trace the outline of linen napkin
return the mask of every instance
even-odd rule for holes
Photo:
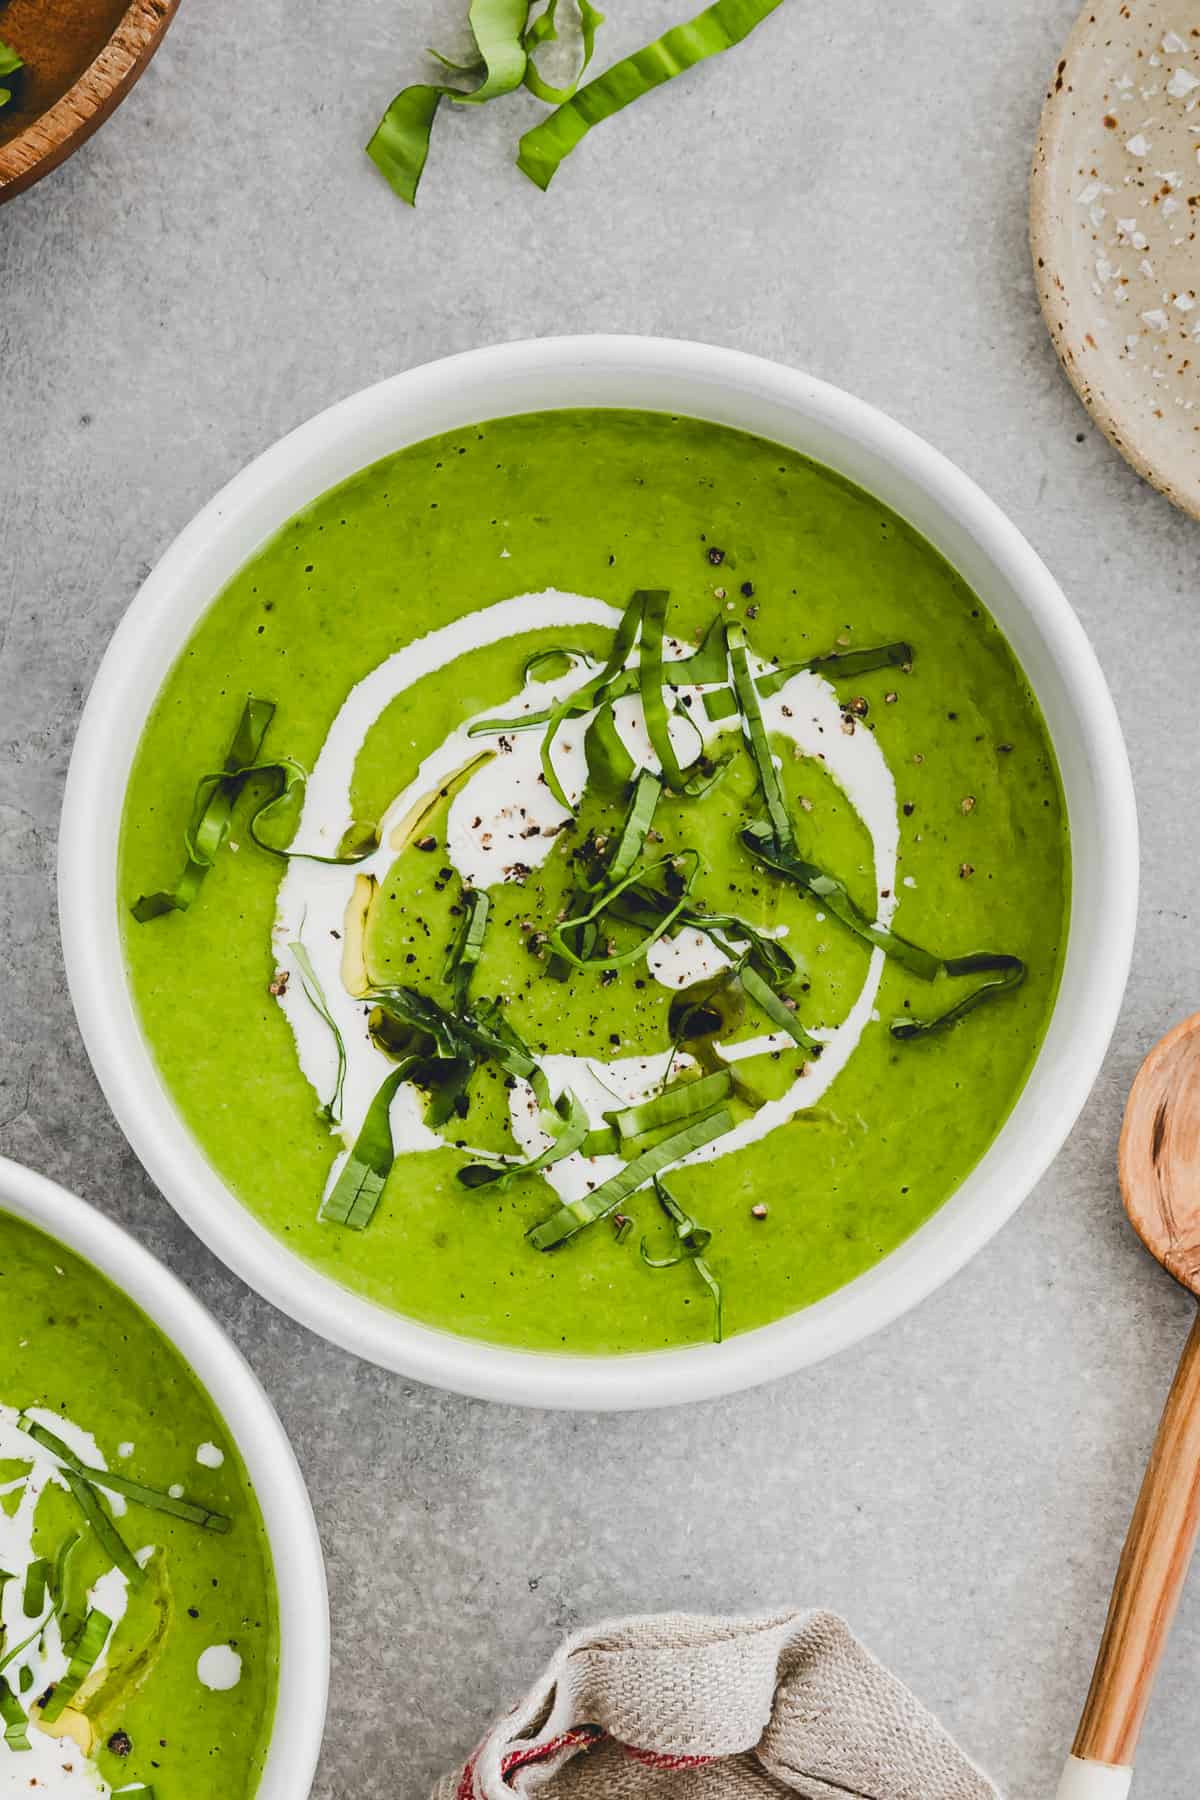
[[[822,1800],[998,1800],[998,1791],[907,1689],[857,1641],[842,1618],[825,1611],[790,1611],[752,1619],[718,1619],[672,1614],[614,1621],[576,1634],[561,1647],[526,1698],[492,1729],[464,1768],[442,1779],[435,1800],[747,1800],[787,1793]]]

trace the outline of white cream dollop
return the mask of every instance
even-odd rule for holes
[[[242,1657],[229,1644],[209,1646],[201,1654],[197,1663],[197,1676],[202,1685],[211,1691],[223,1692],[233,1689],[240,1682],[242,1670]]]

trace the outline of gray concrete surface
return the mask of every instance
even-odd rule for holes
[[[832,1604],[935,1706],[1016,1800],[1050,1796],[1086,1682],[1116,1551],[1190,1307],[1123,1226],[1112,1175],[1120,1106],[1141,1053],[1200,993],[1196,887],[1197,528],[1141,484],[1093,429],[1059,373],[1036,308],[1025,246],[1025,180],[1044,81],[1070,22],[1074,0],[789,2],[743,50],[596,134],[544,198],[516,173],[509,158],[528,98],[445,121],[417,214],[396,204],[358,149],[380,108],[462,9],[447,1],[187,0],[163,51],[125,107],[71,164],[0,213],[0,946],[0,1148],[65,1182],[126,1223],[205,1300],[247,1353],[278,1405],[308,1476],[329,1562],[336,1659],[319,1800],[418,1800],[569,1627],[620,1608],[752,1608],[788,1600]],[[813,1373],[719,1404],[646,1417],[539,1416],[444,1397],[354,1361],[290,1324],[213,1262],[151,1188],[108,1114],[79,1043],[61,971],[53,898],[56,817],[80,704],[111,630],[152,562],[203,500],[256,452],[323,405],[391,371],[481,342],[566,330],[661,331],[745,347],[803,366],[872,400],[946,450],[1010,512],[1067,586],[1113,683],[1138,778],[1144,830],[1142,928],[1127,1004],[1104,1074],[1068,1149],[1014,1222],[949,1288],[876,1340]],[[1181,1800],[1199,1785],[1200,1581],[1186,1598],[1145,1741],[1139,1794]],[[608,51],[621,52],[687,10],[676,0],[612,0]]]

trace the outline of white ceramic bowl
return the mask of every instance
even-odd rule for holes
[[[324,1566],[317,1530],[301,1472],[278,1417],[249,1366],[207,1312],[182,1284],[119,1227],[52,1181],[5,1158],[0,1158],[0,1209],[34,1225],[82,1257],[131,1299],[174,1345],[204,1385],[239,1451],[257,1495],[274,1561],[279,1610],[280,1649],[278,1697],[270,1748],[255,1800],[301,1800],[309,1794],[321,1746],[329,1679],[329,1625]]]
[[[603,1408],[673,1403],[732,1391],[823,1358],[892,1320],[962,1266],[1014,1211],[1057,1153],[1090,1090],[1114,1026],[1128,969],[1136,918],[1137,827],[1130,773],[1112,700],[1085,634],[1055,581],[1018,531],[971,481],[925,443],[863,402],[805,375],[747,355],[685,342],[591,336],[521,343],[471,352],[401,374],[331,407],[262,454],[203,509],[163,556],[118,628],[87,703],[67,782],[60,851],[60,909],[69,981],[83,1036],[112,1108],[137,1153],[166,1196],[213,1250],[274,1303],[342,1346],[414,1377],[474,1395],[534,1405]],[[1035,1070],[996,1142],[946,1205],[881,1264],[803,1312],[721,1344],[618,1358],[523,1353],[441,1333],[381,1309],[306,1265],[254,1219],[217,1177],[177,1115],[143,1040],[127,989],[118,934],[117,847],[122,801],[139,734],[156,692],[199,617],[240,566],[287,518],[363,466],[399,448],[470,423],[524,411],[571,406],[637,407],[692,415],[762,435],[812,456],[874,493],[925,534],[971,584],[1000,624],[1036,690],[1057,750],[1069,811],[1074,863],[1074,902],[1061,992]]]

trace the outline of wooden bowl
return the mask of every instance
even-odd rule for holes
[[[150,61],[177,9],[180,0],[12,0],[0,10],[0,34],[27,62],[9,105],[0,110],[0,205],[64,161],[113,111]]]

